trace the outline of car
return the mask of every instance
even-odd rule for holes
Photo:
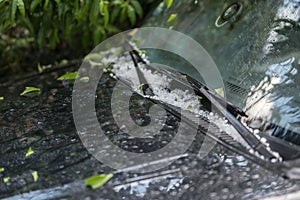
[[[160,2],[147,18],[142,27],[123,33],[128,37],[113,36],[115,42],[123,42],[124,53],[117,47],[101,49],[101,44],[96,48],[80,63],[47,69],[40,74],[25,76],[18,80],[0,84],[0,91],[7,91],[4,101],[0,102],[1,120],[0,134],[1,140],[0,197],[11,199],[171,199],[266,199],[291,197],[297,199],[299,195],[299,164],[298,111],[297,68],[299,64],[299,1],[248,1],[176,0],[170,8]],[[150,45],[158,44],[162,49],[142,48],[148,37]],[[25,97],[25,90],[38,91],[39,96]],[[93,189],[85,187],[91,183],[98,186],[106,183],[101,189]],[[178,50],[174,53],[163,50],[170,44]],[[182,43],[181,36],[190,42]]]

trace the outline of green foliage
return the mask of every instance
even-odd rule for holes
[[[25,87],[25,90],[19,95],[24,96],[31,97],[39,95],[41,92],[40,88],[32,87]],[[30,156],[32,152],[33,152],[31,148],[30,148],[27,153],[26,156],[27,157],[28,153]]]
[[[36,59],[40,59],[40,57],[36,58],[33,54],[42,55],[49,55],[49,52],[55,52],[56,55],[62,52],[69,55],[81,55],[91,50],[94,46],[98,44],[109,36],[119,32],[121,30],[128,29],[134,26],[139,18],[140,21],[144,14],[143,8],[146,8],[155,1],[149,0],[76,0],[71,1],[55,0],[0,0],[0,54],[2,58],[0,60],[0,65],[14,65],[17,69],[20,63],[20,58],[27,56],[33,59],[37,63]],[[48,60],[54,59],[50,55]],[[24,49],[30,49],[24,53]]]
[[[11,177],[6,177],[4,178],[3,179],[4,184],[5,183],[9,182],[10,178]]]
[[[113,177],[113,174],[103,174],[101,175],[97,175],[90,177],[89,178],[85,180],[85,185],[91,187],[93,189],[95,189],[101,187],[103,185]]]
[[[111,22],[117,19],[121,22],[128,20],[134,25],[137,15],[140,19],[143,15],[143,11],[140,2],[136,0],[124,1],[126,0],[115,0],[111,1],[101,0],[91,0],[83,1],[79,0],[69,1],[56,0],[52,1],[46,0],[35,0],[31,1],[27,0],[2,0],[0,4],[0,13],[2,13],[0,18],[1,30],[5,31],[13,27],[20,26],[24,27],[29,31],[29,35],[39,40],[37,45],[41,50],[48,41],[50,47],[54,48],[62,41],[66,41],[72,45],[73,40],[78,33],[82,31],[89,31],[93,32],[96,29],[101,28],[104,30],[99,32],[103,39],[109,34],[113,33],[119,30],[118,24],[111,24],[108,27],[110,20],[110,13],[114,13],[113,19],[111,19]],[[124,14],[120,13],[120,9],[128,11],[127,12],[123,11]],[[9,7],[9,17],[7,15]],[[96,45],[98,41],[92,44]],[[89,37],[87,33],[85,37]]]
[[[35,183],[38,179],[38,172],[37,171],[33,171],[32,174],[32,176]]]
[[[171,14],[167,21],[167,23],[171,23],[177,16],[177,14]]]
[[[18,8],[20,12],[23,17],[25,16],[25,6],[23,0],[16,0],[16,3]]]
[[[30,147],[27,151],[25,157],[29,157],[30,155],[34,154],[34,152],[32,148]]]
[[[186,109],[188,110],[192,110],[193,107],[190,105],[188,105]]]
[[[165,3],[168,9],[169,8],[172,6],[173,2],[173,0],[164,0]]]
[[[215,92],[220,95],[220,96],[225,97],[223,88],[218,88],[214,90],[216,91]]]
[[[68,73],[63,75],[56,79],[59,80],[74,80],[78,77],[78,73],[76,72],[70,72],[72,73]]]

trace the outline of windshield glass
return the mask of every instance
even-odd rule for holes
[[[300,117],[299,96],[300,78],[297,71],[300,66],[299,52],[300,48],[299,38],[300,34],[300,0],[259,1],[241,0],[237,2],[232,1],[190,0],[177,0],[169,10],[162,3],[152,13],[150,18],[144,26],[155,26],[169,28],[185,33],[199,42],[206,50],[214,60],[221,74],[225,88],[225,93],[227,100],[245,110],[249,116],[246,120],[250,126],[261,130],[269,134],[300,144]],[[188,74],[202,82],[201,76],[195,75],[192,67],[187,64],[182,65],[178,60],[161,52],[148,50],[150,61],[162,62]]]

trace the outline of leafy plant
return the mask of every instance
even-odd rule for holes
[[[111,1],[103,0],[92,0],[80,1],[82,0],[69,1],[53,0],[55,1],[43,0],[35,0],[31,1],[27,0],[0,0],[0,9],[1,13],[0,24],[2,24],[1,29],[8,30],[14,27],[21,26],[28,31],[27,34],[37,40],[37,45],[40,49],[44,47],[45,44],[50,46],[51,48],[55,48],[62,40],[72,44],[74,37],[79,31],[90,32],[91,35],[82,33],[84,37],[82,41],[86,42],[90,41],[90,36],[93,35],[94,44],[97,44],[109,34],[114,33],[119,31],[118,24],[112,24],[115,22],[119,22],[123,23],[128,19],[132,25],[134,25],[137,17],[142,18],[143,16],[143,10],[141,4],[138,0],[132,0],[128,1],[124,0],[115,0]]]
[[[0,62],[0,66],[7,65],[14,68],[16,71],[23,67],[20,60],[27,58],[27,62],[34,61],[36,64],[39,60],[43,64],[48,64],[57,60],[74,56],[83,55],[109,36],[118,32],[121,30],[130,28],[143,18],[146,8],[155,1],[151,0],[75,0],[71,1],[53,0],[0,0],[0,54],[2,58]]]

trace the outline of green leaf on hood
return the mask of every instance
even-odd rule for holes
[[[63,75],[56,79],[59,80],[61,81],[66,79],[67,80],[75,80],[77,78],[78,74],[77,72],[70,72],[72,73],[67,73]]]
[[[35,183],[38,179],[38,173],[39,172],[36,171],[32,172],[32,176]]]
[[[29,97],[39,95],[41,93],[41,89],[40,88],[32,87],[25,87],[25,90],[19,95],[24,96],[31,96]]]
[[[193,107],[190,105],[188,105],[186,109],[188,110],[192,110]]]
[[[30,155],[34,154],[34,152],[32,148],[30,146],[25,155],[25,157],[29,157]]]
[[[98,175],[92,176],[85,180],[85,185],[91,187],[93,189],[95,189],[101,187],[103,185],[113,177],[113,174],[101,174],[103,175]]]
[[[10,180],[10,177],[5,177],[4,179],[3,177],[3,182],[6,183]]]

